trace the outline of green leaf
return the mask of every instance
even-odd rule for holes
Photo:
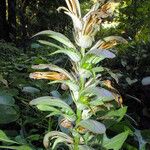
[[[45,45],[52,47],[54,47],[59,49],[63,48],[55,44],[48,41],[42,40],[38,40],[39,43]]]
[[[58,137],[54,142],[52,148],[52,150],[55,150],[56,146],[60,143],[66,144],[64,143],[66,143],[66,139],[62,137]]]
[[[36,88],[28,86],[27,87],[23,87],[22,92],[26,93],[35,94],[40,92],[40,90]]]
[[[17,142],[9,139],[5,133],[1,130],[0,131],[0,141],[9,143],[18,144]]]
[[[81,126],[87,129],[91,132],[95,133],[96,134],[101,134],[105,133],[106,130],[105,125],[97,121],[90,119],[85,119],[87,120],[83,120],[77,124],[79,125],[77,126]]]
[[[42,104],[38,104],[37,107],[39,110],[44,111],[49,111],[56,112],[60,113],[61,112],[57,109],[48,105],[43,104],[45,105]]]
[[[71,60],[75,62],[79,62],[81,58],[80,54],[76,52],[72,51],[68,49],[60,49],[62,50],[58,50],[51,54],[52,55],[62,53],[66,54]]]
[[[141,134],[143,139],[148,143],[150,144],[150,130],[148,129],[144,129],[146,130],[141,130]]]
[[[64,142],[65,141],[67,143],[73,143],[73,139],[71,137],[64,133],[56,131],[52,131],[48,133],[44,136],[44,138],[43,143],[46,149],[47,148],[49,147],[49,143],[51,139],[54,139],[61,138],[62,141],[62,138]],[[57,144],[56,142],[55,145]]]
[[[104,70],[104,68],[102,67],[94,67],[93,69],[92,67],[92,72],[97,73],[105,71]]]
[[[102,60],[104,60],[99,57],[93,54],[86,54],[82,60],[81,63],[83,68],[87,69],[91,69],[91,65],[94,64],[96,64]],[[89,68],[86,67],[90,66],[89,67]]]
[[[41,35],[47,35],[47,36],[52,38],[67,46],[67,47],[75,49],[75,47],[72,43],[67,37],[62,34],[58,32],[56,32],[49,30],[44,30],[46,31],[42,31],[38,33],[33,36],[34,37]]]
[[[87,52],[89,53],[86,54],[93,54],[101,58],[102,60],[106,58],[115,58],[115,54],[114,54],[108,50],[100,49],[93,49]]]
[[[86,145],[79,145],[78,148],[79,146],[79,150],[96,150]]]
[[[16,105],[14,104],[15,102],[14,98],[12,96],[6,95],[0,95],[0,105],[14,106]]]
[[[70,116],[71,121],[73,121],[77,118],[76,117],[74,112],[68,104],[57,98],[52,97],[48,96],[44,96],[44,97],[37,98],[31,101],[30,104],[31,105],[35,105],[41,109],[43,110],[45,106],[45,109],[50,111],[54,111],[54,113],[58,114],[58,110],[57,109],[55,113],[55,109],[53,109],[53,107],[60,108],[61,108],[61,112],[62,110],[64,114],[62,115],[66,115],[65,114],[69,116]],[[52,107],[48,107],[48,106],[52,106]]]
[[[140,130],[135,129],[135,133],[134,133],[139,143],[139,150],[145,150],[147,141],[144,141],[146,140],[142,137],[141,132]]]
[[[4,124],[9,123],[15,121],[19,118],[19,112],[17,107],[15,107],[4,105],[0,105],[0,115],[1,113],[0,118],[0,124]]]
[[[91,96],[97,96],[93,99],[95,100],[90,101],[91,106],[92,105],[96,105],[94,106],[103,104],[103,102],[105,102],[113,100],[114,98],[113,94],[109,91],[103,88],[95,87],[90,87],[88,88],[81,92],[83,93],[80,94],[84,95],[88,95],[89,94]]]
[[[120,122],[118,121],[122,121],[120,120],[124,117],[125,113],[126,115],[127,107],[123,107],[117,110],[114,110],[110,111],[106,114],[107,115],[103,117],[112,117],[110,118],[114,117],[118,117],[117,121]]]
[[[56,81],[51,81],[50,84],[61,83],[62,83],[68,86],[71,91],[78,91],[79,90],[79,86],[71,81],[67,80],[60,80]]]
[[[0,146],[0,148],[6,149],[17,150],[34,150],[32,148],[26,145],[22,146]]]
[[[103,146],[103,147],[109,150],[110,149],[116,150],[120,150],[123,144],[127,138],[129,133],[130,132],[127,131],[123,132],[110,139],[106,138],[106,140],[104,137]]]

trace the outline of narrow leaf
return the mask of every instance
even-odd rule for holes
[[[56,32],[49,30],[44,30],[46,31],[42,31],[34,35],[32,38],[40,35],[47,35],[47,36],[52,38],[67,46],[67,47],[75,49],[75,47],[72,43],[67,37],[62,34],[58,32]]]
[[[47,46],[54,47],[59,49],[63,48],[55,44],[48,41],[42,40],[38,40],[39,43]]]

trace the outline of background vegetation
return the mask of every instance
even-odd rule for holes
[[[51,62],[62,64],[62,67],[67,66],[67,61],[65,57],[60,59],[57,56],[51,59],[48,55],[49,51],[53,51],[47,47],[42,46],[31,38],[31,36],[40,31],[48,29],[64,33],[71,39],[71,22],[69,18],[62,13],[57,13],[57,8],[60,6],[65,5],[65,1],[61,0],[31,0],[1,0],[0,3],[0,70],[0,137],[4,134],[3,131],[12,139],[18,142],[21,150],[21,145],[29,145],[34,148],[42,149],[42,140],[46,129],[51,128],[53,129],[58,128],[54,117],[53,120],[49,121],[43,117],[43,114],[33,109],[29,106],[29,101],[37,97],[51,94],[53,87],[46,84],[46,81],[40,80],[32,82],[34,81],[29,78],[29,73],[32,72],[31,65],[35,64]],[[127,149],[140,149],[146,143],[150,143],[150,104],[149,100],[150,96],[150,85],[142,85],[142,79],[145,77],[150,76],[150,28],[149,30],[150,22],[150,0],[123,0],[119,10],[116,14],[115,19],[112,24],[112,19],[108,20],[107,25],[103,26],[99,32],[97,37],[104,37],[110,35],[119,35],[128,40],[128,44],[123,46],[119,46],[115,49],[118,57],[113,60],[106,61],[103,63],[115,73],[110,75],[106,74],[104,78],[112,80],[112,84],[119,90],[123,97],[124,104],[128,106],[128,111],[127,115],[130,116],[130,124],[139,131],[135,135],[135,140],[131,139],[129,143],[134,143],[131,148],[129,145]],[[85,13],[93,1],[81,0],[82,9]],[[11,141],[9,141],[13,146],[18,144]],[[114,75],[116,80],[114,80],[110,77]],[[4,142],[8,142],[7,138]],[[28,147],[23,149],[28,150]],[[65,99],[65,94],[63,96]]]

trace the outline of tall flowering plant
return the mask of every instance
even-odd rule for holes
[[[103,0],[97,1],[86,15],[82,18],[79,0],[65,0],[68,7],[62,7],[58,8],[59,11],[63,10],[65,14],[71,17],[73,24],[73,33],[75,44],[74,44],[64,35],[60,33],[49,30],[37,33],[34,37],[44,35],[60,43],[59,45],[43,40],[39,40],[40,43],[47,45],[56,49],[51,55],[62,53],[68,56],[72,67],[69,71],[54,64],[41,64],[32,66],[33,69],[40,70],[48,69],[50,71],[44,72],[35,72],[30,74],[30,78],[37,79],[44,79],[51,80],[50,84],[61,84],[61,88],[64,90],[69,90],[72,102],[66,103],[61,97],[53,96],[46,96],[37,98],[31,101],[29,105],[36,106],[39,110],[49,112],[48,117],[57,116],[60,128],[60,130],[48,132],[45,136],[43,142],[46,149],[54,149],[59,147],[61,142],[67,145],[70,150],[82,150],[86,149],[93,150],[95,145],[98,144],[100,149],[110,149],[119,150],[128,135],[128,131],[124,131],[112,138],[108,138],[106,132],[110,127],[122,119],[126,112],[126,107],[123,107],[122,98],[118,91],[112,86],[110,81],[108,80],[103,81],[101,77],[102,73],[110,69],[101,66],[101,61],[105,59],[111,59],[115,57],[115,54],[111,52],[111,48],[120,43],[126,43],[126,40],[118,36],[111,36],[101,39],[95,43],[95,36],[99,29],[101,23],[107,18],[113,15],[115,9],[119,3],[114,0],[110,0],[106,2]],[[112,142],[116,142],[114,146]]]

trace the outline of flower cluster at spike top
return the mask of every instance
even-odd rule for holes
[[[117,2],[114,0],[110,0],[104,4],[105,0],[101,0],[96,2],[95,3],[89,12],[82,18],[81,13],[80,5],[78,0],[66,0],[66,1],[68,8],[64,7],[61,7],[57,10],[63,9],[65,14],[66,14],[71,17],[74,27],[74,34],[77,45],[83,48],[90,48],[94,40],[94,38],[99,29],[100,25],[104,19],[110,16],[112,16],[115,9],[119,4],[119,2]]]

